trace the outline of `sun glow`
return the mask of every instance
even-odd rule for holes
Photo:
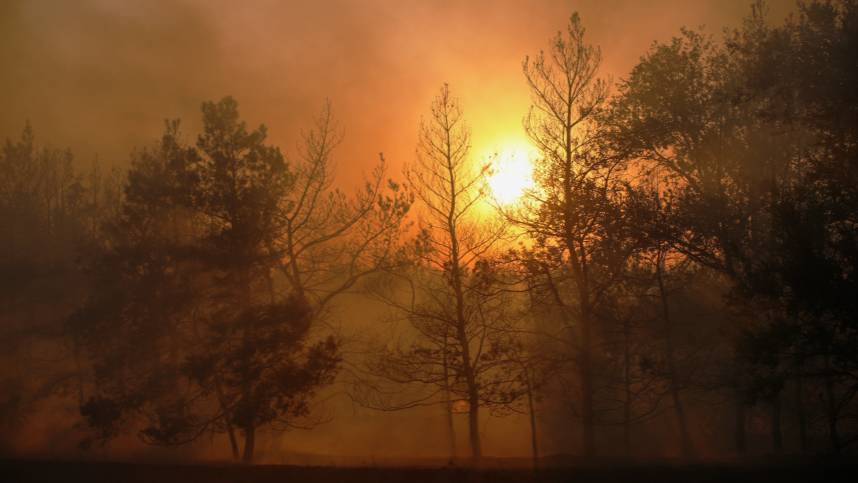
[[[509,205],[517,202],[526,191],[533,186],[533,179],[532,174],[535,151],[528,146],[519,144],[518,145],[506,146],[498,151],[491,164],[491,168],[487,180],[493,198],[502,205]]]

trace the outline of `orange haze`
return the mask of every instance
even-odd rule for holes
[[[133,147],[149,144],[159,136],[164,118],[183,118],[189,141],[196,137],[201,102],[232,94],[239,102],[243,117],[252,124],[266,123],[273,141],[291,155],[301,129],[329,97],[346,135],[337,155],[339,181],[349,185],[371,169],[383,150],[397,178],[402,164],[413,157],[419,119],[442,83],[448,82],[461,100],[473,132],[473,153],[478,159],[527,144],[520,124],[530,101],[520,69],[524,56],[536,54],[577,9],[581,15],[591,42],[602,46],[604,74],[620,80],[654,41],[670,39],[683,25],[694,28],[704,25],[716,36],[724,25],[737,25],[750,10],[751,0],[312,0],[193,0],[74,0],[0,0],[0,138],[17,137],[27,118],[32,122],[38,142],[72,149],[80,163],[87,164],[97,155],[103,163],[123,165]],[[436,440],[438,454],[445,454],[436,412],[384,414],[362,412],[339,400],[332,405],[338,416],[332,424],[283,440],[282,449],[339,454],[416,455]],[[495,419],[485,427],[487,452],[494,455],[527,454],[528,442],[523,438],[498,438],[520,421]],[[781,20],[794,0],[769,0],[772,20]]]
[[[70,146],[82,163],[99,156],[103,162],[124,164],[132,147],[149,143],[159,135],[164,118],[182,117],[189,137],[195,135],[200,102],[230,94],[238,99],[246,120],[268,124],[272,139],[288,153],[293,150],[297,132],[329,97],[347,134],[338,155],[341,181],[349,182],[368,170],[383,150],[396,171],[413,154],[417,123],[440,84],[448,82],[463,102],[473,133],[474,156],[480,158],[524,139],[520,121],[529,104],[519,65],[526,54],[536,54],[576,9],[582,14],[591,42],[602,45],[605,73],[619,80],[654,40],[664,40],[675,34],[681,26],[706,26],[716,35],[723,25],[736,25],[749,10],[750,0],[544,0],[400,1],[394,0],[256,1],[238,2],[218,0],[117,2],[110,0],[53,1],[39,0],[0,2],[0,106],[0,137],[16,136],[26,119],[32,120],[37,137],[56,146]],[[773,18],[780,19],[793,1],[769,1]]]

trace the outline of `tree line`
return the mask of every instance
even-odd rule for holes
[[[232,97],[202,104],[202,134],[189,143],[178,120],[167,121],[161,139],[132,153],[128,171],[77,170],[70,152],[37,146],[30,125],[0,153],[0,214],[8,231],[1,241],[3,341],[0,426],[10,442],[54,399],[74,405],[83,447],[131,433],[148,445],[177,446],[218,434],[236,459],[252,461],[259,432],[311,427],[327,419],[315,410],[319,393],[336,382],[344,384],[353,402],[384,412],[440,406],[451,457],[458,457],[456,421],[465,414],[469,457],[482,457],[481,425],[488,415],[526,414],[534,462],[543,446],[593,457],[615,444],[631,457],[643,441],[660,439],[688,459],[713,450],[744,453],[762,427],[768,434],[768,451],[847,452],[858,437],[855,396],[858,391],[858,187],[858,64],[858,1],[808,1],[779,26],[767,23],[764,3],[756,2],[744,23],[718,39],[686,28],[668,42],[654,44],[616,85],[600,77],[601,49],[588,43],[578,14],[537,54],[522,61],[522,73],[533,103],[522,124],[540,157],[534,162],[534,185],[512,206],[495,202],[486,182],[493,164],[474,159],[464,109],[447,84],[443,85],[418,129],[417,150],[399,182],[389,177],[384,156],[357,191],[337,189],[333,156],[342,134],[329,106],[325,106],[291,157],[267,142],[267,128],[246,126]],[[371,338],[357,359],[348,361],[343,335],[330,329],[349,304],[383,306],[386,337]]]

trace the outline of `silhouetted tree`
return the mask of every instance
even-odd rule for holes
[[[177,121],[170,122],[159,146],[137,153],[129,175],[122,212],[108,228],[108,239],[95,261],[96,289],[88,304],[70,321],[74,331],[84,340],[95,363],[96,392],[80,410],[101,439],[111,438],[128,427],[137,427],[144,442],[165,445],[185,444],[208,432],[227,432],[234,457],[239,457],[238,432],[244,439],[241,457],[247,462],[253,458],[257,428],[268,426],[279,428],[291,426],[309,414],[309,403],[316,389],[331,382],[339,361],[337,343],[330,337],[315,342],[309,338],[313,310],[301,293],[278,294],[271,290],[270,275],[280,260],[269,248],[280,234],[277,219],[282,198],[293,188],[293,178],[278,148],[265,145],[266,127],[250,131],[239,119],[236,101],[226,98],[219,102],[203,104],[203,131],[195,146],[183,146]]]
[[[616,202],[621,191],[618,174],[620,167],[616,157],[606,150],[597,116],[608,96],[607,83],[597,77],[601,56],[599,49],[586,44],[580,17],[574,13],[565,32],[552,39],[549,51],[524,60],[523,70],[531,92],[533,105],[524,122],[527,133],[542,155],[535,169],[536,188],[525,194],[522,208],[508,213],[508,218],[524,229],[534,241],[530,249],[531,271],[548,289],[543,292],[551,295],[547,302],[558,305],[565,326],[575,330],[571,341],[580,389],[577,395],[577,411],[582,421],[582,449],[587,456],[595,454],[596,411],[594,401],[596,387],[594,367],[597,308],[625,261],[628,237],[623,232],[621,205]]]
[[[779,404],[785,366],[795,375],[814,374],[827,395],[830,444],[836,451],[844,446],[836,422],[847,410],[854,393],[851,358],[839,348],[852,344],[855,285],[850,271],[856,238],[853,170],[855,128],[850,109],[854,109],[854,92],[841,89],[857,75],[847,52],[856,39],[855,2],[813,2],[800,6],[798,17],[775,29],[766,24],[763,3],[757,3],[742,28],[730,33],[722,46],[690,30],[668,44],[657,44],[633,70],[616,101],[612,117],[619,127],[613,134],[635,157],[663,168],[662,180],[671,227],[657,235],[698,263],[725,274],[733,284],[733,303],[756,316],[744,323],[743,332],[753,341],[754,351],[736,350],[737,447],[743,447],[743,406],[754,394],[771,403],[774,446],[779,447]]]
[[[80,389],[81,373],[75,359],[73,346],[65,337],[63,322],[71,306],[78,303],[83,295],[81,280],[82,274],[75,263],[79,249],[92,241],[91,225],[106,205],[99,198],[105,185],[86,180],[75,168],[71,151],[38,146],[29,122],[17,140],[7,140],[0,151],[0,223],[5,227],[0,242],[0,358],[0,430],[8,442],[16,439],[14,431],[25,431],[29,414],[45,411],[50,398],[56,403]]]
[[[286,280],[290,291],[307,299],[317,314],[321,314],[338,296],[355,288],[362,279],[381,270],[389,270],[400,262],[395,256],[399,238],[405,228],[405,219],[414,197],[397,183],[385,177],[385,164],[383,156],[364,185],[352,197],[334,187],[335,169],[333,154],[342,137],[329,105],[327,103],[314,125],[304,136],[298,159],[291,163],[291,188],[279,201],[277,214],[272,221],[277,224],[278,235],[270,241],[271,249],[280,259],[279,268]]]
[[[467,408],[471,452],[474,459],[482,455],[479,427],[480,408],[500,409],[514,401],[521,394],[515,391],[519,382],[511,371],[514,362],[506,357],[512,343],[511,324],[504,292],[498,285],[494,266],[487,257],[505,234],[505,226],[480,216],[480,211],[488,208],[484,189],[486,166],[480,167],[469,160],[470,136],[459,104],[445,84],[431,105],[431,117],[421,124],[416,163],[407,170],[408,180],[422,209],[422,224],[410,257],[416,262],[411,271],[397,274],[407,282],[405,300],[396,293],[396,280],[390,282],[392,288],[377,291],[384,301],[402,312],[416,333],[411,339],[388,350],[371,366],[371,372],[384,380],[398,384],[419,384],[429,387],[429,392],[407,401],[402,396],[389,398],[378,392],[366,394],[365,404],[384,409],[400,409],[439,401],[446,406],[448,428],[453,442],[453,402],[462,400]]]

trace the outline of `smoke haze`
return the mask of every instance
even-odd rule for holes
[[[103,163],[126,166],[133,148],[148,145],[162,134],[164,119],[182,118],[185,137],[192,141],[200,130],[200,104],[229,95],[239,101],[243,120],[268,126],[270,143],[280,146],[289,159],[302,134],[328,98],[346,138],[335,154],[339,184],[355,184],[371,171],[381,151],[391,163],[391,175],[398,177],[401,168],[413,159],[419,121],[440,86],[447,81],[461,99],[468,124],[473,128],[473,156],[484,157],[508,143],[525,140],[521,122],[530,104],[530,94],[522,74],[522,59],[538,53],[576,10],[582,15],[589,42],[602,47],[602,75],[620,81],[654,42],[672,38],[683,25],[719,36],[723,26],[737,26],[750,11],[749,0],[579,0],[489,0],[459,1],[331,0],[314,2],[198,0],[121,2],[109,0],[45,1],[6,0],[0,6],[0,135],[16,139],[26,119],[31,122],[37,139],[57,148],[70,148],[81,166],[97,157]],[[322,454],[370,460],[374,458],[445,457],[447,450],[438,406],[411,412],[377,412],[354,405],[336,385],[322,394],[332,421],[309,432],[294,431],[261,439],[259,454]],[[518,415],[507,418],[487,418],[482,430],[487,454],[498,456],[527,456],[529,448],[526,417]],[[384,315],[384,308],[342,310],[345,334],[385,335],[373,322]],[[792,0],[769,1],[771,21],[780,23],[795,6]],[[220,440],[213,446],[217,458],[228,458],[226,446]],[[462,429],[457,442],[463,454],[468,441]],[[34,435],[34,447],[47,444]]]
[[[243,116],[252,123],[266,123],[273,142],[290,153],[301,131],[329,98],[346,135],[338,156],[341,181],[356,179],[369,170],[382,150],[395,167],[413,158],[417,122],[440,84],[449,82],[465,106],[467,120],[474,129],[474,156],[486,156],[510,140],[523,140],[521,120],[530,102],[521,71],[523,57],[536,54],[576,9],[586,21],[589,40],[603,49],[603,74],[619,80],[654,41],[672,37],[681,26],[706,26],[715,35],[725,25],[735,25],[749,10],[748,0],[728,0],[639,2],[634,0],[444,1],[419,2],[335,0],[320,2],[139,1],[88,0],[77,2],[11,0],[0,4],[0,60],[4,72],[0,79],[0,132],[7,136],[18,133],[25,119],[31,120],[37,136],[59,147],[70,147],[82,163],[98,156],[104,162],[123,165],[131,148],[148,144],[160,134],[164,118],[183,118],[186,134],[195,137],[200,103],[230,94],[240,102]],[[772,18],[779,21],[792,6],[791,1],[769,2]]]

